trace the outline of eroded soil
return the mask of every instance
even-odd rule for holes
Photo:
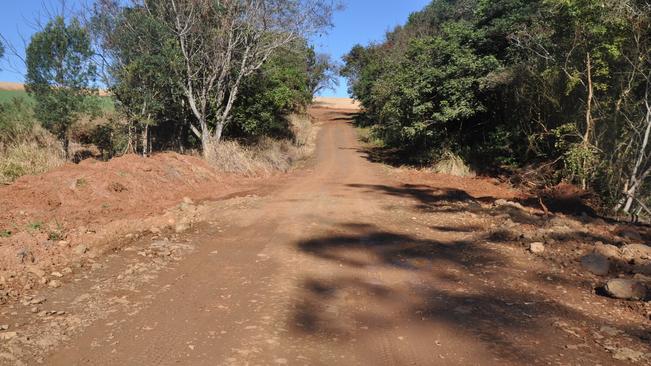
[[[196,204],[189,200],[170,211],[177,217],[189,217],[190,230],[177,232],[172,226],[158,230],[125,234],[107,255],[90,256],[83,252],[69,272],[61,273],[61,288],[36,289],[3,306],[0,324],[10,325],[2,335],[1,362],[6,364],[91,365],[335,365],[519,365],[523,364],[602,365],[648,364],[651,360],[649,303],[617,300],[602,296],[596,290],[605,279],[582,271],[577,259],[591,251],[595,241],[622,241],[618,225],[594,219],[545,214],[534,207],[517,207],[497,200],[520,200],[523,195],[487,179],[462,179],[392,168],[370,162],[349,121],[353,111],[320,107],[311,112],[322,124],[314,160],[306,169],[262,182],[231,197]],[[548,249],[541,255],[528,252],[527,244],[540,239]]]

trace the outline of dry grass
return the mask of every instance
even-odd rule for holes
[[[455,154],[451,152],[447,152],[442,155],[440,160],[432,167],[432,171],[436,173],[462,177],[474,177],[476,174],[465,163],[462,158]]]
[[[287,172],[298,162],[312,155],[314,149],[317,129],[313,125],[308,116],[292,115],[289,119],[294,137],[293,141],[264,138],[255,146],[246,146],[234,141],[224,141],[220,142],[210,163],[221,171],[249,176],[267,176],[277,172]]]
[[[42,173],[64,164],[65,163],[64,154],[60,144],[53,136],[38,126],[35,126],[30,136],[23,139],[18,140],[5,144],[0,144],[0,184],[9,184],[24,175],[34,175]]]

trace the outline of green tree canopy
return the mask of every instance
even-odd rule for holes
[[[34,34],[27,49],[27,64],[26,89],[36,100],[35,113],[42,124],[62,141],[67,157],[69,141],[68,133],[71,125],[79,119],[81,113],[89,110],[88,97],[97,93],[92,87],[96,74],[96,69],[91,60],[92,55],[90,35],[77,19],[72,19],[66,24],[64,17],[58,16],[50,21],[42,30]]]

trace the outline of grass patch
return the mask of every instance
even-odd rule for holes
[[[38,231],[42,229],[44,225],[45,224],[41,221],[34,221],[36,222],[32,222],[27,225],[27,229],[31,230],[32,231]]]
[[[9,90],[0,90],[0,103],[9,102],[11,102],[14,98],[23,99],[28,103],[33,105],[33,98],[30,97],[26,92],[21,90],[22,91],[16,90],[17,91]]]
[[[219,170],[230,173],[242,174],[248,176],[263,176],[279,172],[288,172],[298,161],[303,160],[311,155],[314,149],[316,134],[316,130],[307,115],[293,115],[288,117],[294,137],[290,139],[281,139],[263,138],[254,145],[244,145],[236,141],[222,141],[215,149],[214,157],[209,162]]]
[[[0,230],[0,238],[6,238],[11,237],[12,233],[10,230]]]
[[[75,187],[78,188],[83,188],[87,186],[88,184],[87,180],[84,178],[78,178],[75,183]]]
[[[356,127],[357,132],[360,142],[371,147],[381,148],[385,146],[384,142],[380,138],[376,137],[372,130],[372,127]]]
[[[438,162],[432,167],[432,171],[436,173],[464,177],[473,177],[476,175],[464,161],[461,157],[451,152],[444,152]]]

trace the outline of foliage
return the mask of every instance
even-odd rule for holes
[[[11,102],[0,103],[0,145],[6,145],[19,139],[20,139],[30,133],[34,125],[34,117],[31,108],[23,98],[14,98]]]
[[[310,81],[310,75],[306,70],[306,66],[310,65],[313,52],[304,42],[298,42],[289,49],[285,49],[273,55],[268,62],[249,79],[244,83],[234,111],[233,122],[226,131],[228,135],[236,137],[255,138],[266,136],[286,137],[291,133],[286,118],[290,113],[304,109],[311,101],[313,96]]]
[[[79,118],[80,114],[93,109],[88,96],[96,94],[90,85],[93,81],[95,76],[95,67],[90,61],[92,54],[90,43],[90,35],[77,19],[73,19],[67,24],[63,17],[59,16],[50,21],[43,30],[34,34],[27,49],[27,64],[26,89],[36,100],[35,113],[42,125],[58,137],[63,143],[67,157],[69,140],[68,133],[71,125]]]
[[[651,174],[651,166],[647,126],[651,126],[647,111],[651,73],[651,3],[634,0],[455,0],[451,1],[434,1],[423,10],[412,15],[406,25],[389,32],[382,43],[353,47],[345,57],[341,74],[349,79],[349,92],[364,106],[363,120],[372,125],[374,133],[391,147],[401,149],[418,162],[439,160],[442,152],[449,151],[489,171],[496,169],[516,170],[532,164],[553,165],[558,175],[548,177],[550,185],[561,180],[581,184],[598,192],[607,204],[615,205],[625,190],[628,202],[645,190],[641,182]]]
[[[98,40],[97,51],[107,63],[108,79],[111,91],[116,99],[116,109],[127,120],[128,150],[146,153],[161,149],[206,148],[206,144],[224,137],[258,141],[264,136],[286,136],[292,133],[285,116],[303,109],[311,102],[313,92],[329,82],[332,66],[315,54],[302,35],[306,30],[288,32],[285,27],[311,21],[298,14],[290,22],[286,17],[301,6],[298,2],[277,2],[289,4],[286,10],[269,9],[268,14],[257,14],[258,10],[234,7],[214,8],[214,3],[206,1],[180,1],[175,10],[158,0],[129,5],[113,0],[101,0],[96,3],[90,27]],[[317,17],[310,26],[320,29],[326,25],[318,23],[329,18],[330,7],[326,6],[309,17]],[[176,28],[176,17],[188,27],[186,33]],[[252,23],[278,16],[251,29]],[[281,18],[289,21],[274,26]],[[318,4],[322,0],[309,0]]]

